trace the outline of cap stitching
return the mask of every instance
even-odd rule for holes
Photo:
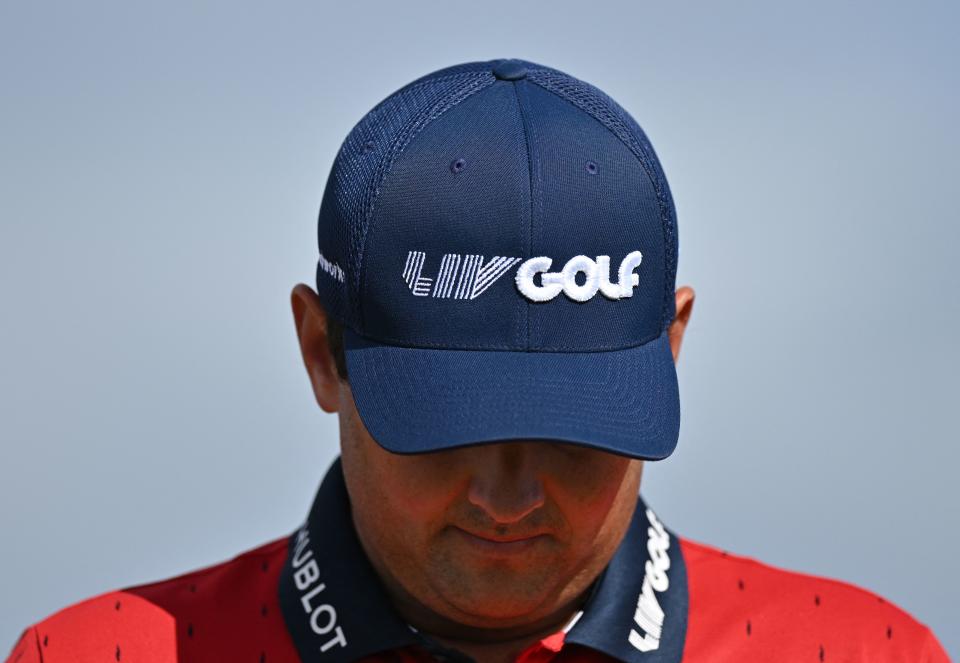
[[[588,92],[596,96],[598,102],[605,106],[611,114],[616,115],[615,110],[601,97],[604,93],[597,88],[568,74],[545,67],[530,70],[527,79],[557,97],[586,113],[607,130],[634,154],[654,188],[661,216],[661,229],[664,245],[664,270],[665,280],[663,301],[661,306],[660,329],[666,328],[668,299],[673,294],[666,291],[670,290],[668,243],[668,228],[670,213],[668,202],[669,193],[665,182],[661,183],[656,171],[651,165],[651,157],[639,138],[628,132],[628,137],[639,144],[635,145],[620,135],[600,117],[585,105],[553,88],[549,82],[537,79],[537,73],[563,76],[573,84],[581,86]]]
[[[530,214],[527,229],[527,248],[530,256],[534,255],[533,240],[534,207],[535,205],[533,187],[534,174],[533,169],[532,155],[528,124],[516,81],[512,85],[521,121],[525,144],[528,169],[528,185]],[[521,305],[526,304],[525,311],[526,332],[525,349],[531,348],[530,327],[530,303],[519,301]]]
[[[412,344],[406,339],[362,333],[355,331],[358,335],[368,340],[401,348],[416,349],[428,349],[474,351],[487,351],[491,350],[517,352],[542,353],[556,352],[585,354],[597,352],[605,352],[631,349],[645,345],[658,339],[664,334],[666,330],[660,329],[656,334],[639,342],[627,345],[609,345],[585,349],[579,346],[563,345],[551,346],[547,348],[531,349],[518,348],[514,346],[496,344],[479,347],[451,346],[447,344],[429,342],[425,341]]]
[[[414,115],[400,130],[394,137],[374,171],[370,186],[365,193],[363,221],[357,240],[358,253],[355,262],[358,267],[354,280],[356,287],[356,313],[361,330],[366,328],[362,303],[365,282],[363,264],[370,227],[382,185],[396,160],[419,133],[433,121],[474,94],[484,89],[497,80],[491,74],[468,77],[463,83],[434,101],[431,105]]]
[[[365,120],[367,116],[377,113],[383,112],[385,105],[398,94],[418,89],[422,87],[429,86],[459,78],[463,78],[472,72],[466,71],[459,72],[442,76],[426,78],[418,81],[414,81],[400,88],[383,99],[374,106],[361,121]]]

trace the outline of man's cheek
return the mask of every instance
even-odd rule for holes
[[[459,484],[451,472],[435,472],[429,468],[430,463],[404,463],[393,468],[381,478],[381,487],[387,494],[387,498],[393,502],[400,508],[416,516],[418,520],[433,521],[438,519],[457,498]]]
[[[436,492],[429,490],[418,490],[414,487],[394,484],[385,491],[383,498],[387,504],[390,511],[395,512],[400,519],[419,523],[433,521],[437,516],[438,512],[442,512],[444,502]]]
[[[603,520],[617,498],[619,485],[616,481],[621,477],[596,478],[586,474],[578,480],[569,482],[559,487],[553,493],[554,498],[563,511],[568,520],[578,523],[595,519]]]
[[[617,458],[615,463],[603,457],[599,462],[583,465],[568,478],[556,486],[558,490],[569,494],[569,499],[572,503],[584,505],[586,510],[600,509],[606,511],[615,500],[622,490],[629,487],[624,482],[631,484],[639,481],[639,467]],[[634,500],[636,495],[631,495],[630,499]]]

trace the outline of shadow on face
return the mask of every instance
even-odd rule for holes
[[[620,545],[635,509],[643,461],[574,445],[542,440],[488,443],[433,453],[404,456],[387,452],[373,440],[357,413],[346,373],[342,342],[328,318],[314,290],[299,283],[291,294],[292,309],[304,363],[319,407],[339,416],[343,469],[352,505],[353,519],[365,552],[405,618],[412,623],[429,624],[456,624],[472,628],[509,629],[561,614],[580,599]],[[693,289],[685,286],[676,290],[676,315],[667,332],[676,362],[694,301]]]
[[[343,382],[340,407],[343,468],[357,530],[366,553],[395,599],[410,608],[428,613],[433,617],[479,628],[506,628],[544,618],[576,601],[605,566],[623,538],[635,508],[643,461],[574,445],[550,441],[516,441],[489,443],[425,454],[403,455],[387,452],[371,438],[356,411],[348,385]]]

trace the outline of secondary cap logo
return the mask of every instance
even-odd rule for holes
[[[639,283],[639,276],[635,271],[641,264],[643,254],[639,251],[632,251],[626,255],[619,265],[616,282],[610,281],[610,257],[605,255],[598,256],[594,259],[584,255],[573,256],[560,271],[550,272],[554,260],[544,256],[534,257],[522,262],[517,270],[515,280],[518,291],[529,300],[536,302],[550,301],[562,292],[573,301],[587,302],[599,292],[608,299],[617,300],[631,297],[634,289]],[[425,252],[409,251],[403,273],[404,280],[414,296],[442,298],[474,299],[485,291],[515,265],[521,262],[522,258],[495,256],[486,261],[482,255],[448,253],[443,256],[437,277],[424,276]],[[578,283],[579,274],[583,275],[583,283]],[[539,274],[541,283],[535,282]]]

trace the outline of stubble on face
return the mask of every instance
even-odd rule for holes
[[[434,632],[457,627],[511,631],[539,625],[568,613],[584,595],[620,544],[635,508],[643,463],[599,451],[544,441],[499,443],[419,455],[397,455],[383,450],[366,431],[346,386],[340,415],[343,466],[357,532],[367,555],[405,619]],[[522,471],[504,463],[504,486],[510,486],[511,472],[517,471],[517,481],[535,481],[543,494],[541,505],[515,522],[501,522],[468,497],[479,466],[491,473],[491,454],[507,453],[507,445],[513,445],[508,453],[524,458]]]

